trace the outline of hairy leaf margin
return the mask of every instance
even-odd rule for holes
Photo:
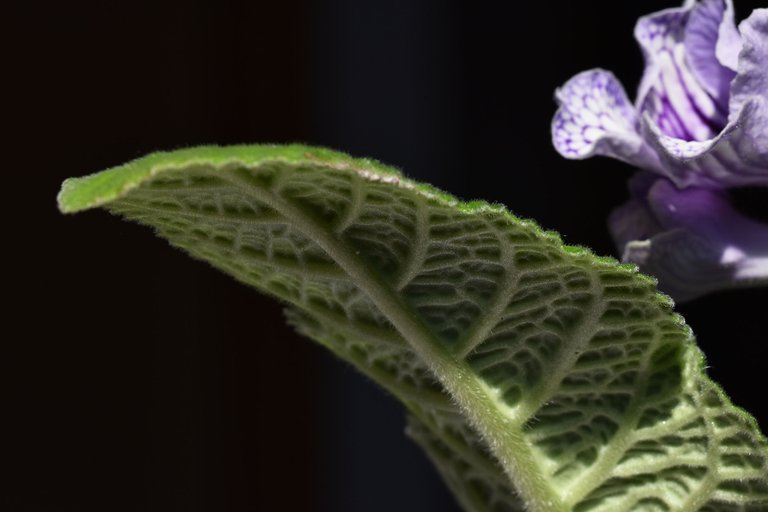
[[[525,422],[509,429],[509,409],[486,378],[479,378],[474,366],[463,363],[438,337],[430,338],[430,331],[382,285],[381,280],[347,252],[354,245],[346,242],[330,257],[355,279],[386,319],[380,325],[382,332],[395,325],[393,332],[423,359],[425,373],[431,372],[480,435],[479,443],[449,400],[439,404],[440,389],[425,385],[409,396],[403,387],[386,380],[392,376],[350,349],[339,319],[323,318],[295,303],[281,291],[264,287],[211,255],[198,252],[166,235],[172,242],[240,279],[298,307],[290,317],[299,330],[334,350],[399,397],[413,416],[409,432],[426,448],[465,507],[471,510],[516,510],[525,504],[531,510],[620,510],[626,498],[641,510],[664,510],[665,499],[643,493],[642,471],[611,475],[614,468],[603,468],[604,474],[592,474],[595,486],[574,486],[565,492],[555,486],[571,480],[574,467],[556,469],[569,476],[546,474],[541,464],[548,456],[557,461],[559,445],[552,452],[551,439],[536,430],[558,425],[542,419],[551,403],[534,400]],[[593,272],[592,277],[603,270],[630,283],[625,285],[628,296],[655,285],[652,279],[637,273],[633,266],[619,264],[610,258],[596,257],[587,248],[564,245],[557,234],[540,230],[532,221],[519,219],[501,207],[478,201],[463,202],[430,186],[414,183],[392,169],[369,159],[357,159],[328,150],[296,145],[268,146],[202,147],[152,155],[89,177],[66,180],[58,199],[62,212],[71,213],[100,206],[155,227],[163,237],[169,226],[159,226],[149,210],[126,200],[166,174],[213,175],[223,169],[241,181],[236,187],[248,188],[260,169],[280,167],[287,169],[310,168],[316,172],[341,173],[370,186],[389,187],[395,196],[406,195],[437,209],[449,209],[459,215],[512,225],[535,241],[561,252],[561,257]],[[705,376],[703,359],[682,319],[671,312],[672,303],[665,295],[653,294],[656,309],[666,311],[665,328],[674,334],[679,351],[660,355],[668,359],[658,365],[672,365],[668,373],[680,372],[682,381],[666,385],[664,392],[680,394],[680,403],[690,401],[702,414],[703,424],[679,425],[696,431],[689,439],[682,435],[653,447],[653,439],[633,440],[621,455],[633,450],[641,452],[637,460],[655,461],[651,453],[704,436],[705,453],[716,453],[718,442],[736,443],[738,436],[722,439],[712,434],[717,429],[730,429],[750,439],[745,447],[727,455],[735,457],[753,457],[748,489],[741,484],[748,479],[728,478],[722,490],[716,477],[701,496],[685,496],[685,510],[766,510],[768,499],[767,443],[749,414],[731,405],[720,389]],[[320,246],[336,245],[334,233],[318,214],[303,225],[304,235],[321,237]],[[686,461],[681,469],[668,464],[659,471],[677,471],[669,480],[675,485],[695,487],[695,482],[709,477],[691,470]],[[517,491],[506,488],[492,472],[496,460]],[[542,435],[551,445],[534,446],[531,432]],[[619,425],[610,441],[629,443]],[[376,340],[379,333],[353,333],[359,326],[351,325],[352,334]],[[294,217],[304,215],[302,208],[316,206],[304,204],[290,212]],[[588,457],[578,462],[590,477]],[[303,201],[293,197],[294,203],[277,202],[291,208]],[[550,389],[544,399],[556,397],[558,389]],[[578,336],[588,342],[596,331]],[[644,421],[638,408],[634,422]],[[670,436],[673,431],[661,429],[660,434]],[[486,486],[496,480],[496,491]],[[317,269],[307,266],[305,270],[310,274]],[[462,356],[470,357],[474,346]],[[470,478],[485,471],[485,477]]]

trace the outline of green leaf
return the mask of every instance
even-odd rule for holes
[[[655,291],[654,280],[582,248],[564,246],[559,237],[492,205],[480,202],[463,203],[430,187],[412,182],[386,166],[322,149],[297,146],[206,147],[152,155],[101,173],[65,182],[58,201],[63,212],[74,212],[99,206],[151,227],[174,245],[238,279],[291,305],[289,320],[302,333],[331,349],[400,399],[410,413],[408,434],[424,447],[463,506],[470,511],[768,511],[768,444],[749,415],[733,406],[703,371],[703,359],[681,317],[673,313],[671,301]]]

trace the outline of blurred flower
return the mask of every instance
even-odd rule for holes
[[[559,106],[551,127],[554,146],[565,158],[584,159],[597,154],[617,158],[643,169],[630,182],[631,201],[612,213],[608,224],[625,261],[637,263],[643,271],[657,276],[660,288],[678,300],[686,300],[717,289],[768,283],[768,226],[741,215],[731,205],[727,188],[768,185],[768,9],[757,9],[736,29],[731,0],[687,1],[683,6],[654,13],[639,20],[634,31],[645,58],[645,69],[634,106],[628,99],[624,89],[610,72],[598,69],[579,73],[555,93]]]

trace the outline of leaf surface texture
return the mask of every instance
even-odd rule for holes
[[[425,449],[465,509],[472,511],[768,511],[768,449],[752,417],[733,405],[703,371],[703,360],[690,331],[667,298],[656,293],[654,281],[629,267],[562,243],[559,237],[496,206],[480,202],[465,203],[375,162],[322,149],[294,146],[204,147],[152,155],[101,173],[66,181],[58,200],[63,211],[74,212],[99,206],[150,227],[175,246],[289,305],[288,319],[297,329],[355,366],[403,402],[409,414],[408,434]]]

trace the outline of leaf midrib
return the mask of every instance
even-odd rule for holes
[[[537,463],[520,427],[511,424],[505,414],[500,414],[495,399],[488,395],[485,388],[465,362],[456,360],[403,303],[381,281],[345,242],[299,209],[283,199],[253,183],[250,169],[244,166],[233,170],[224,169],[220,171],[232,185],[237,187],[245,194],[279,212],[307,237],[319,245],[369,297],[381,312],[409,343],[417,354],[429,365],[436,376],[458,402],[472,424],[481,434],[522,496],[532,512],[567,512],[566,508]],[[256,172],[258,167],[269,162],[263,162],[252,168]],[[354,174],[361,175],[356,169],[350,169]]]

